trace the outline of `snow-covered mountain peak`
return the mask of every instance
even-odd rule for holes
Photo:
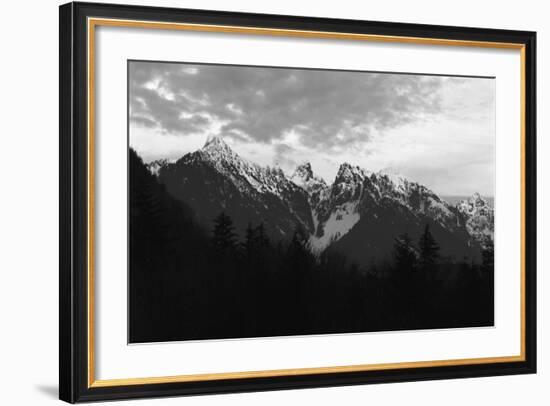
[[[370,174],[370,172],[366,171],[358,166],[354,166],[346,162],[340,165],[340,166],[334,181],[331,187],[330,198],[332,200],[338,204],[348,201],[357,199],[361,196],[364,181]]]
[[[346,162],[341,164],[338,170],[334,183],[336,184],[344,182],[348,183],[351,181],[360,181],[371,174],[358,166],[354,166]]]
[[[477,192],[475,192],[468,200],[469,203],[475,207],[483,207],[488,206],[488,202]]]
[[[488,210],[486,209],[491,209],[487,201],[476,191],[472,196],[465,200],[463,200],[457,204],[457,206],[461,212],[472,214],[479,212],[484,212]]]
[[[209,135],[202,149],[196,151],[199,156],[210,161],[219,168],[237,167],[241,170],[246,170],[246,167],[256,167],[259,166],[242,158],[226,143],[220,135]],[[192,156],[195,154],[189,154]]]
[[[318,176],[313,172],[311,164],[309,162],[305,162],[297,167],[292,175],[291,174],[290,180],[311,194],[313,192],[327,187],[326,182],[322,178]]]
[[[487,239],[492,240],[494,232],[494,210],[480,194],[476,192],[469,198],[458,203],[457,206],[458,211],[466,218],[466,227],[471,235],[479,242],[483,245],[487,244]]]
[[[204,146],[205,147],[212,144],[213,145],[221,145],[225,144],[221,135],[219,134],[209,134],[206,139]]]
[[[316,209],[319,204],[326,196],[328,194],[329,188],[325,181],[314,173],[310,163],[306,162],[297,167],[292,175],[289,179],[290,181],[304,190],[307,194],[312,214],[314,225],[314,229],[317,225],[317,218]]]
[[[297,166],[292,176],[292,178],[298,178],[302,179],[307,180],[313,177],[313,171],[310,162],[305,162]]]
[[[207,138],[205,143],[203,147],[203,150],[208,151],[230,151],[232,152],[231,148],[227,144],[220,135],[216,134],[212,134],[207,137]]]
[[[266,171],[272,176],[275,178],[282,180],[283,179],[288,180],[286,175],[280,166],[275,166],[271,167],[266,167]]]
[[[395,187],[399,188],[403,188],[409,182],[407,178],[403,175],[396,169],[391,167],[380,170],[377,174],[379,177],[383,177],[392,183]]]
[[[337,177],[350,175],[353,171],[354,170],[354,166],[353,166],[347,162],[345,162],[340,165],[336,177],[337,175]]]

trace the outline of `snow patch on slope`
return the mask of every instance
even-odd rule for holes
[[[161,169],[166,166],[174,162],[175,162],[175,160],[163,159],[160,159],[152,161],[150,163],[146,164],[147,169],[149,170],[152,175],[158,176]]]
[[[312,249],[317,252],[320,252],[333,242],[339,239],[351,230],[360,219],[360,215],[357,210],[357,203],[345,203],[335,208],[335,209],[323,225],[323,235],[321,236],[312,235],[309,242]]]

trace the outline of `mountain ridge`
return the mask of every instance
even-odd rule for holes
[[[470,256],[482,245],[493,238],[494,211],[478,193],[469,199],[452,206],[428,188],[391,170],[374,172],[346,162],[341,164],[333,182],[329,184],[315,174],[309,162],[301,163],[289,177],[279,168],[264,167],[241,157],[219,136],[210,136],[201,149],[186,154],[174,162],[165,161],[149,168],[167,188],[170,193],[189,204],[198,212],[206,226],[221,211],[227,211],[235,220],[237,231],[241,234],[248,223],[264,223],[272,239],[290,239],[298,227],[309,236],[309,246],[318,255],[330,246],[347,246],[352,252],[360,249],[362,236],[352,231],[356,228],[364,230],[363,235],[369,235],[372,250],[387,253],[393,240],[388,237],[377,245],[373,230],[387,227],[395,232],[420,229],[426,224],[435,227],[441,239],[455,248],[442,250],[455,257]]]

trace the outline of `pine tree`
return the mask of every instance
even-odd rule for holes
[[[246,257],[250,259],[254,256],[259,256],[261,251],[269,247],[270,243],[269,239],[266,233],[263,223],[253,228],[251,223],[249,222],[246,229],[245,234],[244,241],[241,245],[243,250]]]
[[[251,257],[254,250],[255,235],[255,231],[252,227],[251,223],[249,222],[246,229],[245,234],[245,239],[242,245],[245,254],[247,258]]]
[[[440,248],[434,238],[429,229],[428,223],[425,227],[424,231],[419,240],[419,266],[422,271],[429,273],[429,276],[432,277],[435,270],[436,266],[439,256],[439,252]]]
[[[236,248],[236,238],[237,238],[231,218],[223,211],[215,218],[214,222],[213,237],[212,242],[215,248],[216,248],[221,252],[226,253]]]
[[[412,240],[407,233],[402,234],[395,239],[394,248],[394,263],[396,268],[398,272],[411,271],[415,269],[416,265],[416,253],[415,249],[412,244]]]
[[[257,248],[262,249],[267,248],[270,244],[270,242],[265,230],[264,224],[260,223],[254,230],[255,243]]]

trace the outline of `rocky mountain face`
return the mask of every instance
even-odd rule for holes
[[[466,227],[469,233],[472,237],[483,245],[487,244],[488,241],[493,241],[494,235],[494,209],[488,204],[487,200],[483,199],[477,192],[472,197],[457,204],[457,209],[466,218]]]
[[[160,160],[156,160],[152,161],[146,165],[148,170],[154,175],[158,176],[158,174],[161,168],[164,167],[173,162],[167,159],[158,159]]]
[[[315,175],[312,170],[311,164],[308,162],[297,167],[290,179],[294,183],[304,189],[308,194],[311,207],[317,207],[320,202],[324,199],[328,187],[325,181],[321,178]]]
[[[269,235],[275,239],[282,239],[292,235],[297,225],[310,233],[313,227],[313,223],[308,194],[304,189],[288,179],[280,168],[265,168],[241,158],[219,137],[209,138],[202,149],[186,155],[175,162],[164,165],[158,171],[158,178],[166,187],[169,193],[191,206],[205,227],[211,228],[213,219],[224,210],[234,221],[237,231],[242,235],[249,222],[254,226],[263,223]]]
[[[261,167],[240,157],[219,137],[210,137],[202,149],[186,155],[175,162],[156,162],[148,167],[166,187],[169,193],[191,206],[206,227],[211,227],[213,219],[223,210],[232,217],[238,232],[242,235],[248,223],[255,225],[263,223],[271,237],[276,240],[291,238],[296,228],[301,228],[309,237],[312,252],[319,253],[329,248],[337,250],[360,264],[367,264],[388,258],[397,236],[406,232],[416,241],[427,223],[441,247],[441,254],[459,260],[465,257],[475,259],[479,257],[481,245],[493,236],[493,210],[478,194],[454,206],[441,199],[431,190],[392,171],[373,172],[345,163],[341,165],[333,183],[329,185],[314,173],[309,163],[301,164],[289,178],[278,168]]]

